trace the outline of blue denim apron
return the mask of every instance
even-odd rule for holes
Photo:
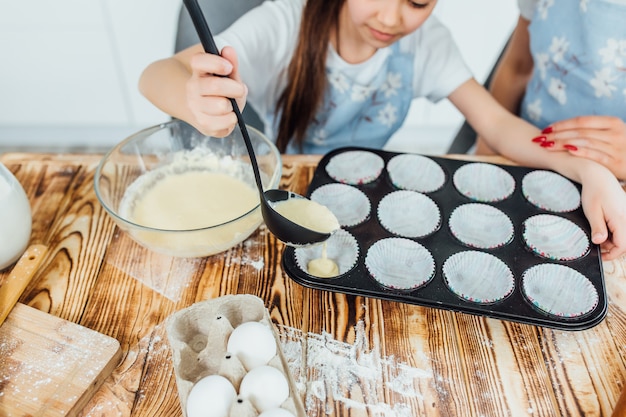
[[[301,150],[291,142],[286,153],[323,154],[340,147],[349,146],[361,146],[381,149],[391,136],[403,123],[413,98],[413,55],[401,52],[398,43],[391,45],[391,52],[380,70],[369,85],[361,85],[336,69],[327,69],[328,86],[323,103],[313,122],[309,127]]]
[[[532,77],[521,106],[521,116],[538,127],[543,128],[556,121],[582,115],[610,115],[619,117],[626,121],[626,0],[547,0],[538,2],[529,27],[531,52],[535,63]]]

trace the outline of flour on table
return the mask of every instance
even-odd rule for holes
[[[452,401],[448,397],[453,395],[448,388],[454,385],[453,381],[433,371],[414,367],[402,362],[391,356],[382,356],[378,346],[370,347],[363,322],[358,322],[355,328],[356,339],[354,344],[337,341],[329,334],[305,333],[298,329],[276,324],[282,349],[290,372],[300,393],[305,396],[306,417],[321,417],[341,415],[337,410],[343,410],[353,415],[363,415],[381,417],[415,417],[409,402],[430,403]],[[171,360],[168,342],[165,337],[164,324],[160,324],[129,348],[126,360],[133,364]],[[544,352],[547,366],[559,370],[563,362],[575,360],[580,353],[580,347],[587,336],[583,333],[574,334],[564,331],[551,331],[558,347],[556,356],[552,350]],[[114,410],[121,410],[127,406],[113,396],[95,397],[82,413],[81,417],[97,417],[103,414],[113,415]],[[415,387],[425,383],[434,388],[438,398],[425,398]],[[116,386],[123,387],[135,384],[133,372],[116,379]],[[143,387],[137,395],[137,401],[152,401],[150,392],[144,392]],[[0,341],[0,359],[6,349],[12,349],[10,340]],[[390,404],[380,387],[385,387],[387,392],[394,394],[394,402]],[[530,415],[536,414],[537,409],[530,407],[523,409]],[[484,344],[486,348],[493,348],[492,341],[485,339]],[[493,394],[488,391],[478,394],[488,399]],[[594,338],[590,340],[594,345],[602,340]],[[148,356],[158,357],[160,360],[146,360]],[[306,352],[307,364],[301,363]],[[0,371],[0,384],[4,380]],[[532,347],[531,342],[523,349]],[[247,248],[255,247],[253,242]],[[526,344],[522,338],[519,343]],[[120,411],[119,416],[126,415]]]
[[[351,344],[334,340],[329,333],[320,334],[310,333],[304,334],[298,329],[278,325],[283,350],[291,372],[301,392],[306,393],[305,404],[308,416],[332,415],[336,410],[333,406],[340,402],[345,409],[364,410],[373,415],[384,417],[413,417],[410,405],[397,401],[392,405],[385,403],[384,392],[380,389],[384,384],[388,391],[396,393],[407,399],[423,399],[422,395],[414,390],[415,380],[422,379],[432,380],[433,376],[430,371],[414,368],[391,357],[382,357],[377,346],[373,348],[368,347],[363,321],[356,325],[356,342]],[[303,349],[306,349],[307,365],[302,367]],[[307,369],[307,375],[302,374],[302,369]],[[382,378],[387,375],[387,382]],[[355,393],[354,399],[350,393]],[[324,410],[321,415],[318,410]]]
[[[226,262],[225,266],[230,267],[233,263],[241,265],[249,265],[258,271],[262,270],[265,265],[263,256],[255,256],[251,253],[251,249],[263,246],[257,242],[253,239],[249,239],[243,242],[244,248],[243,253],[241,257],[236,257],[228,258]],[[265,228],[264,226],[260,228],[259,233],[264,234],[265,232]]]

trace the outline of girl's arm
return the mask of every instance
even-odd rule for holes
[[[201,45],[197,44],[178,53],[172,57],[154,62],[142,72],[139,82],[139,91],[157,107],[169,115],[188,122],[204,134],[221,137],[228,135],[236,127],[237,119],[228,98],[236,98],[241,109],[245,104],[247,88],[241,81],[237,68],[237,59],[234,50],[229,47],[224,47],[221,57],[205,53]]]
[[[464,115],[468,122],[492,149],[520,165],[536,168],[554,170],[574,181],[582,183],[582,205],[592,230],[592,241],[597,244],[601,244],[604,251],[603,256],[605,260],[614,259],[626,252],[626,195],[616,178],[607,168],[594,161],[575,157],[566,152],[550,153],[533,143],[531,139],[539,135],[539,130],[525,121],[513,115],[503,107],[475,79],[470,79],[455,90],[448,98]]]
[[[529,45],[528,20],[520,16],[516,26],[497,66],[490,82],[489,89],[492,95],[501,105],[514,114],[519,114],[520,105],[524,95],[527,84],[531,77],[533,69],[533,61]],[[490,154],[494,153],[479,135],[477,139],[476,148],[476,154]]]

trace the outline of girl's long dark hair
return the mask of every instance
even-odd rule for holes
[[[293,138],[298,146],[302,144],[307,128],[313,120],[317,110],[321,104],[327,84],[326,72],[325,68],[329,42],[332,31],[338,32],[339,13],[345,0],[308,0],[304,8],[296,49],[288,68],[288,78],[287,85],[276,105],[277,114],[281,115],[276,143],[280,152],[285,152],[289,141]]]

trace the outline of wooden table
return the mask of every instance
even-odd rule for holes
[[[604,263],[609,303],[607,319],[592,329],[576,332],[560,331],[441,310],[304,288],[291,280],[281,269],[282,245],[263,226],[244,243],[222,254],[200,259],[177,259],[152,253],[135,244],[126,234],[117,229],[96,198],[93,188],[93,175],[101,155],[41,154],[16,153],[0,155],[0,160],[17,176],[28,194],[33,211],[32,243],[45,243],[49,248],[45,260],[22,296],[20,302],[118,339],[124,354],[120,364],[84,409],[82,416],[178,416],[182,415],[163,321],[172,313],[196,302],[228,294],[248,293],[262,297],[280,334],[287,356],[295,358],[304,351],[308,364],[293,360],[289,366],[305,397],[309,416],[527,416],[610,416],[626,378],[626,259]],[[304,194],[319,158],[313,156],[285,156],[282,187]]]

